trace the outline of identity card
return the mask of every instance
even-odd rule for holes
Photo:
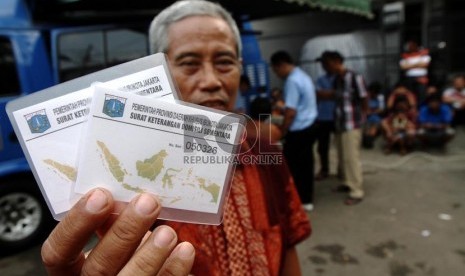
[[[92,74],[69,81],[9,102],[7,106],[7,113],[33,173],[45,198],[54,218],[59,220],[71,207],[77,199],[72,192],[72,188],[77,176],[77,159],[82,130],[87,117],[94,89],[89,86],[95,82],[103,82],[108,87],[124,91],[123,94],[137,94],[169,101],[173,101],[178,98],[175,84],[171,77],[164,54],[156,54],[112,67]]]
[[[75,193],[83,194],[96,187],[102,187],[111,191],[116,200],[127,202],[139,193],[148,192],[158,195],[163,207],[160,215],[162,219],[210,224],[220,224],[226,195],[229,191],[230,183],[234,168],[234,158],[239,145],[245,119],[238,115],[219,111],[187,103],[173,103],[122,92],[100,85],[96,85],[89,116],[81,147]]]

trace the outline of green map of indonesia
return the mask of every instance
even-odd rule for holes
[[[160,152],[154,155],[150,158],[143,161],[137,161],[136,164],[136,168],[139,176],[146,178],[152,181],[154,181],[160,173],[161,171],[164,167],[164,160],[168,155],[166,151],[167,150],[161,150]]]
[[[103,142],[97,141],[97,143],[101,150],[107,163],[109,169],[114,178],[119,182],[123,182],[126,172],[122,170],[121,165],[120,167],[120,162],[109,150]]]
[[[47,159],[42,161],[48,165],[52,168],[57,172],[63,176],[69,181],[73,182],[76,181],[77,174],[77,170],[73,167],[53,160],[51,159]]]
[[[217,204],[220,190],[220,186],[205,179],[197,176],[191,177],[190,172],[189,175],[182,178],[183,175],[179,174],[184,170],[181,169],[169,168],[165,170],[164,161],[168,156],[168,152],[163,149],[149,158],[142,160],[144,161],[137,160],[135,166],[136,164],[137,175],[142,178],[155,182],[164,169],[164,173],[162,179],[162,188],[173,189],[177,185],[188,182],[195,182],[193,183],[189,183],[189,186],[203,190],[209,193],[212,197],[212,202]],[[98,141],[96,142],[101,151],[106,164],[111,174],[117,182],[121,183],[123,188],[136,192],[143,192],[144,189],[124,182],[124,178],[128,174],[126,170],[122,168],[121,163],[118,159],[108,148],[104,142]]]

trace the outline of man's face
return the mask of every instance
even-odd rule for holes
[[[324,62],[324,68],[328,73],[333,74],[337,74],[338,72],[338,70],[339,62],[333,59],[328,59],[328,60]]]
[[[418,50],[418,44],[414,41],[411,41],[407,42],[407,51],[412,52],[414,52]]]
[[[281,64],[272,64],[272,66],[271,66],[273,71],[279,78],[284,79],[286,76],[284,68],[285,67],[284,63],[279,63]]]
[[[271,65],[271,68],[278,78],[283,79],[285,79],[289,73],[286,67],[286,65],[285,63],[281,63],[279,64],[275,64]]]
[[[428,103],[429,108],[433,113],[437,113],[440,109],[441,102],[437,100],[433,100]]]
[[[237,44],[231,29],[224,20],[208,16],[193,16],[181,20],[171,25],[168,30],[168,39],[169,43],[167,55],[171,66],[173,75],[179,87],[183,100],[189,102],[222,110],[233,110],[240,79],[240,61],[237,51]]]
[[[332,73],[330,72],[329,61],[326,59],[321,61],[321,65],[323,69],[326,73]]]
[[[455,89],[460,90],[464,89],[465,87],[465,78],[461,77],[458,77],[454,79],[454,81],[453,85]]]
[[[403,101],[399,101],[401,102],[398,102],[396,106],[396,110],[400,112],[406,112],[408,110],[408,106],[407,102]]]

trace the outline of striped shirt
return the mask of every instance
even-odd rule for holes
[[[336,129],[339,131],[346,131],[361,128],[365,118],[362,108],[363,99],[367,97],[367,92],[364,80],[362,76],[351,71],[347,71],[343,76],[337,76],[334,82],[334,86],[336,91],[336,108],[335,112],[336,122]]]
[[[427,49],[421,49],[421,50],[413,52],[405,53],[402,54],[402,58],[399,62],[401,66],[411,66],[416,65],[418,66],[416,67],[410,68],[405,71],[405,75],[408,77],[427,77],[428,72],[427,68],[421,67],[419,66],[418,65],[423,63],[428,65],[431,61],[431,57],[429,54],[429,50]]]

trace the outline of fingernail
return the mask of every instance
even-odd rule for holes
[[[108,200],[106,195],[102,190],[98,189],[97,189],[92,192],[92,193],[87,200],[86,204],[85,206],[87,211],[91,213],[98,213],[108,204]]]
[[[169,229],[170,228],[163,226],[159,226],[155,231],[154,236],[154,240],[153,240],[156,247],[160,248],[164,248],[168,247],[172,243],[175,238],[173,231]]]
[[[191,243],[185,242],[184,242],[180,244],[179,245],[176,251],[176,255],[180,258],[186,260],[191,259],[195,253],[195,250]]]
[[[154,212],[158,205],[156,201],[153,197],[153,196],[146,194],[141,194],[136,201],[135,205],[135,209],[139,214],[144,215],[148,215]]]

